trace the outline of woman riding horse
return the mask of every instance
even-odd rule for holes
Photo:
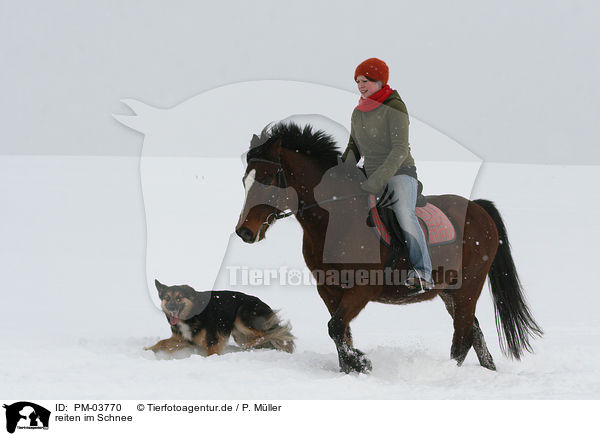
[[[414,161],[411,155],[408,139],[409,118],[406,107],[399,94],[388,85],[389,70],[385,62],[376,58],[370,58],[359,64],[355,71],[354,77],[361,95],[358,106],[353,111],[351,121],[351,133],[348,145],[342,157],[344,162],[352,150],[357,162],[364,156],[364,166],[368,179],[360,185],[362,189],[376,195],[380,194],[386,186],[395,193],[395,203],[392,208],[403,232],[410,260],[413,267],[408,273],[405,284],[412,294],[422,293],[433,288],[432,265],[424,234],[419,224],[415,211],[417,195],[417,173]]]
[[[411,292],[404,284],[386,280],[381,284],[379,280],[389,268],[387,259],[393,259],[392,270],[404,271],[410,268],[408,256],[395,256],[394,244],[389,246],[380,241],[363,244],[357,242],[361,236],[366,241],[375,234],[365,221],[365,213],[370,207],[365,198],[365,190],[377,192],[391,179],[402,181],[390,183],[401,199],[415,196],[413,187],[410,195],[402,193],[406,179],[414,186],[414,177],[397,171],[412,172],[408,152],[408,144],[405,139],[406,157],[396,151],[399,147],[391,147],[382,163],[371,166],[383,154],[383,144],[371,154],[372,136],[387,135],[391,138],[386,144],[395,143],[398,130],[393,127],[381,132],[375,131],[364,137],[358,133],[363,126],[354,122],[351,141],[357,140],[353,151],[357,157],[360,151],[373,159],[366,159],[368,179],[347,177],[358,170],[350,159],[340,166],[340,153],[334,140],[323,131],[313,131],[309,124],[303,128],[293,123],[278,123],[264,129],[260,136],[254,135],[246,158],[247,166],[243,179],[246,195],[235,233],[248,244],[263,240],[273,222],[294,215],[303,230],[302,252],[307,266],[317,280],[317,290],[329,312],[328,331],[336,347],[341,371],[369,372],[373,366],[366,355],[353,344],[350,323],[371,302],[390,304],[410,304],[430,300],[439,295],[453,320],[454,331],[450,355],[461,366],[472,347],[483,367],[494,370],[495,365],[474,312],[485,281],[489,278],[501,348],[506,355],[519,359],[525,351],[532,351],[530,339],[542,334],[528,307],[514,263],[505,226],[499,212],[493,203],[487,200],[472,200],[451,194],[428,196],[427,201],[445,214],[454,226],[456,237],[451,242],[430,247],[430,256],[437,270],[457,272],[457,282],[447,280],[444,274],[434,275],[435,287],[427,292]],[[404,119],[403,138],[407,139],[406,128],[408,121],[405,111],[397,111],[384,103],[389,100],[392,107],[402,101],[389,95],[371,114],[402,113],[398,118]],[[340,280],[346,273],[353,273],[354,280],[351,285]],[[376,116],[365,128],[378,128]],[[402,203],[404,208],[414,210],[415,202],[412,198],[410,204]],[[330,260],[331,246],[339,257]],[[412,266],[420,265],[417,258]],[[369,273],[365,282],[363,272]]]

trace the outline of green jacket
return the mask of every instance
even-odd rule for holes
[[[407,174],[417,178],[415,163],[411,154],[408,140],[409,120],[407,109],[396,90],[377,108],[369,112],[353,111],[351,121],[351,132],[348,145],[342,156],[342,161],[346,159],[351,150],[354,154],[357,162],[364,155],[364,168],[368,178],[361,186],[364,190],[376,194],[380,193],[393,176],[401,174]]]

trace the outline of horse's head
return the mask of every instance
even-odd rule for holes
[[[288,209],[295,210],[298,202],[295,190],[288,185],[283,167],[280,160],[281,148],[281,138],[274,137],[259,146],[255,145],[258,138],[255,134],[253,140],[253,147],[247,155],[247,168],[242,179],[245,190],[245,202],[236,227],[236,233],[244,242],[251,243],[262,240],[269,226]]]
[[[264,238],[267,228],[277,219],[292,213],[301,212],[307,208],[316,206],[313,191],[327,169],[335,165],[340,154],[333,138],[321,130],[314,131],[309,123],[303,127],[292,122],[281,122],[273,126],[269,125],[263,129],[261,136],[253,135],[250,149],[246,157],[247,167],[243,180],[246,191],[245,203],[236,228],[236,233],[246,242],[255,242]],[[304,205],[299,210],[298,204]],[[285,214],[286,210],[294,211]]]

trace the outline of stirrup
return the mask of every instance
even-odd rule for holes
[[[408,295],[411,296],[420,295],[426,293],[434,288],[435,284],[424,279],[422,279],[418,276],[412,276],[405,279],[404,285],[409,291]]]

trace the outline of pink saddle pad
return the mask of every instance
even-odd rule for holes
[[[455,242],[456,235],[454,227],[446,215],[437,207],[428,202],[426,205],[415,209],[419,222],[426,238],[427,244],[431,246]],[[369,205],[374,223],[375,230],[381,239],[389,246],[391,239],[391,235],[381,219],[376,207],[376,199],[374,195],[369,195]]]

